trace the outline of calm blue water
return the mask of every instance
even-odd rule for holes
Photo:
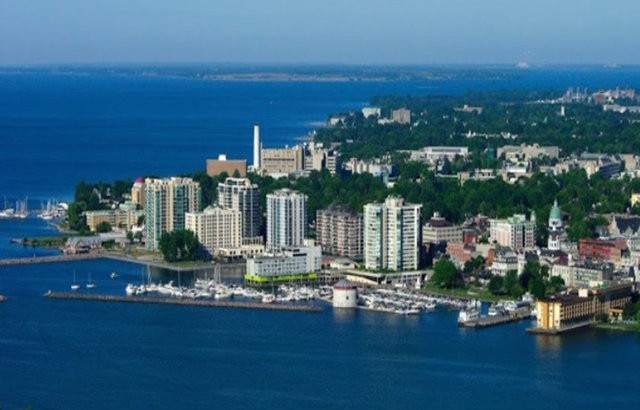
[[[606,408],[635,406],[640,398],[636,375],[640,365],[640,336],[589,330],[557,338],[527,336],[524,322],[475,332],[457,328],[453,311],[406,318],[367,312],[339,313],[329,308],[319,314],[94,303],[46,300],[41,296],[47,289],[67,290],[74,273],[82,284],[90,271],[101,293],[122,293],[125,282],[141,280],[141,266],[103,260],[74,263],[0,268],[0,292],[10,298],[0,306],[0,407],[12,409],[30,405],[40,408],[296,408]],[[182,79],[100,75],[0,74],[0,197],[29,197],[34,200],[70,198],[77,180],[110,180],[148,174],[168,175],[203,168],[205,159],[223,152],[232,157],[250,157],[252,124],[260,121],[266,146],[291,143],[332,112],[362,107],[374,93],[414,94],[488,89],[640,86],[640,70],[559,70],[511,71],[502,79],[375,83],[223,83]],[[8,244],[8,238],[54,234],[43,221],[32,218],[22,221],[0,221],[0,257],[32,256],[52,252]],[[122,275],[118,282],[107,279],[112,270]]]

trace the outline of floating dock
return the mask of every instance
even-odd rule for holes
[[[127,296],[109,295],[89,294],[65,292],[47,292],[44,297],[51,299],[81,300],[88,301],[113,302],[151,304],[161,304],[191,306],[252,309],[292,311],[315,312],[323,311],[322,307],[309,305],[269,304],[254,302],[235,302],[197,299],[175,298],[153,297]]]

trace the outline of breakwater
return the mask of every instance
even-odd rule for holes
[[[0,259],[0,266],[7,266],[22,265],[46,263],[69,262],[100,258],[104,256],[96,253],[87,253],[85,254],[64,255],[46,256],[27,258]]]
[[[51,299],[81,300],[88,301],[153,304],[164,304],[190,306],[227,308],[260,309],[267,310],[297,311],[312,312],[319,312],[323,310],[321,307],[309,305],[274,304],[270,304],[251,302],[238,302],[176,298],[150,297],[129,296],[107,295],[74,293],[68,292],[47,292],[44,297]]]

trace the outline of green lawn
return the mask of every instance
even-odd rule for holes
[[[439,295],[461,298],[476,299],[488,302],[493,302],[510,300],[514,299],[506,295],[494,295],[490,292],[488,290],[473,286],[467,286],[463,288],[444,289],[432,284],[425,284],[422,289],[427,292]]]

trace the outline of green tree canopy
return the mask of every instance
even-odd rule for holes
[[[159,243],[159,248],[166,262],[196,261],[199,256],[198,252],[199,244],[195,234],[189,230],[176,230],[171,232],[166,232],[161,235]]]
[[[452,261],[444,259],[440,259],[434,266],[434,272],[430,280],[430,282],[442,288],[450,288],[463,286],[464,282],[461,274]]]

